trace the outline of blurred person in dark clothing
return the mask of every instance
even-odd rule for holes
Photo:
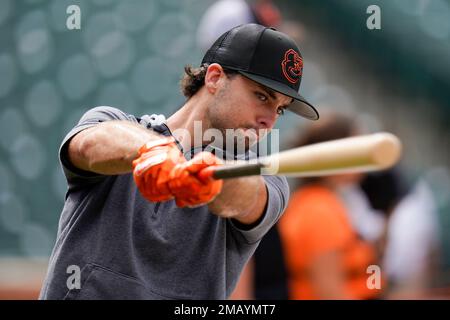
[[[389,292],[388,297],[401,299],[408,298],[425,298],[437,271],[439,248],[439,232],[437,212],[434,198],[429,186],[422,178],[413,184],[408,181],[399,166],[389,170],[369,174],[361,183],[361,188],[367,195],[372,207],[386,215],[388,223],[387,223],[383,242],[380,248],[383,255],[382,272],[387,274]]]
[[[282,246],[279,232],[278,225],[274,225],[265,236],[262,240],[253,257],[254,261],[254,265],[255,299],[260,300],[268,300],[272,299],[277,300],[288,300],[287,275]]]
[[[236,288],[230,299],[243,299],[247,300],[251,299],[262,300],[287,300],[289,297],[287,283],[287,272],[285,264],[283,250],[277,224],[270,229],[260,243],[251,259],[247,264],[240,278]]]

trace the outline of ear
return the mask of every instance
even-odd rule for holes
[[[212,63],[214,64],[209,65],[205,76],[205,86],[208,91],[213,94],[216,92],[220,85],[221,79],[225,76],[226,76],[222,67],[222,66],[216,63]]]

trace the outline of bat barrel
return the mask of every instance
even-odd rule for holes
[[[386,169],[397,163],[401,154],[401,142],[397,137],[389,133],[378,133],[369,135],[353,137],[320,143],[292,149],[268,156],[263,158],[259,158],[257,162],[242,162],[207,168],[201,171],[200,178],[224,179],[255,175],[280,175],[306,177],[339,174],[353,172],[365,172]]]
[[[350,172],[365,172],[386,169],[393,165],[399,160],[401,152],[401,143],[397,137],[389,133],[377,133],[375,134],[352,137],[315,144],[288,150],[261,160],[268,164],[270,174],[279,174],[293,176],[316,176],[345,173]]]
[[[400,140],[394,135],[389,133],[378,133],[372,135],[374,142],[374,146],[372,154],[372,158],[374,163],[381,169],[385,169],[390,167],[397,163],[400,159],[401,153],[402,148]]]

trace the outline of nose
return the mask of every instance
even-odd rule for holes
[[[260,129],[272,129],[275,124],[277,118],[277,114],[275,113],[267,113],[263,115],[261,115],[257,118],[257,122]]]

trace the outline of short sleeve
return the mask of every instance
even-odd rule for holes
[[[289,198],[289,187],[285,177],[275,176],[263,176],[267,190],[267,203],[263,217],[256,226],[248,230],[239,227],[230,218],[228,221],[231,226],[231,231],[236,238],[248,244],[253,244],[259,241],[279,219],[286,208]]]
[[[137,122],[136,118],[130,115],[128,115],[116,108],[105,106],[96,107],[89,110],[83,115],[77,125],[66,135],[61,144],[59,150],[59,157],[64,173],[69,184],[69,186],[81,182],[97,182],[102,180],[105,176],[94,173],[81,170],[72,165],[68,158],[68,145],[70,141],[75,135],[84,130],[106,121],[117,120],[125,120],[135,122]]]

